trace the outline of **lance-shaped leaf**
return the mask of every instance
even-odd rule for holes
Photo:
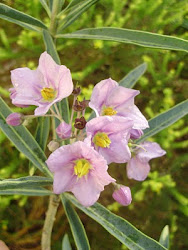
[[[49,8],[47,3],[46,0],[40,0],[40,2],[43,7],[47,13],[50,18],[51,14],[50,8]]]
[[[163,229],[161,233],[159,241],[161,245],[162,245],[168,249],[169,249],[169,227],[167,224]]]
[[[58,32],[60,32],[66,28],[70,25],[83,13],[88,9],[94,4],[100,0],[86,0],[84,1],[83,1],[75,6],[70,12],[65,19],[66,20],[62,26],[61,23],[59,29],[58,27]]]
[[[100,28],[93,28],[80,30],[72,33],[64,34],[59,34],[55,37],[60,38],[69,38],[86,39],[107,40],[133,44],[146,47],[165,49],[175,50],[188,51],[188,41],[175,37],[157,34],[143,31],[134,30],[117,28],[112,28],[102,27]]]
[[[92,206],[87,208],[82,206],[73,196],[69,194],[65,194],[65,195],[74,205],[80,209],[86,214],[97,222],[101,225],[112,235],[125,245],[130,249],[139,250],[143,250],[147,249],[158,250],[167,249],[158,243],[158,242],[142,233],[142,232],[138,230],[132,225],[127,221],[120,217],[112,213],[104,207],[98,203],[96,203]]]
[[[62,241],[62,250],[72,250],[68,235],[66,234],[65,234]]]
[[[23,125],[15,127],[9,126],[6,122],[6,117],[12,112],[0,96],[0,127],[5,134],[13,143],[17,148],[17,149],[25,155],[38,169],[44,173],[49,176],[52,176],[51,172],[48,169],[45,163],[46,157],[44,153],[39,145],[30,133]]]
[[[40,30],[33,28],[35,27],[44,28],[42,29],[47,29],[47,27],[39,20],[31,16],[19,11],[12,8],[4,4],[0,3],[0,16],[1,18],[17,24],[23,26],[27,28],[34,29],[38,31]]]
[[[144,130],[144,134],[141,138],[137,140],[137,143],[140,143],[146,140],[147,138],[152,136],[156,134],[167,127],[171,125],[187,114],[188,114],[188,100],[184,101],[170,109],[155,117],[149,120],[149,128],[148,128]]]
[[[76,212],[67,198],[63,195],[61,195],[61,199],[68,219],[75,242],[77,249],[89,250],[90,248],[89,243],[85,230],[81,221]]]
[[[23,177],[16,179],[8,179],[0,180],[0,190],[19,189],[29,188],[33,187],[32,188],[44,186],[51,185],[52,183],[52,179],[50,178],[38,176],[26,176],[28,177]]]
[[[140,65],[128,73],[123,79],[119,81],[119,85],[127,88],[133,88],[136,83],[140,77],[144,74],[147,68],[147,64],[145,63],[144,63]]]
[[[52,192],[46,189],[38,187],[35,187],[31,188],[23,188],[9,189],[1,190],[0,188],[0,195],[18,195],[35,196],[42,196],[51,195],[52,193]]]

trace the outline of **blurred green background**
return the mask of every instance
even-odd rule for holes
[[[140,79],[134,87],[142,92],[136,99],[136,103],[145,116],[149,119],[179,103],[188,97],[188,86],[187,82],[188,74],[186,66],[186,54],[181,52],[149,49],[132,45],[127,45],[108,41],[74,40],[59,39],[56,44],[62,63],[71,70],[74,82],[82,86],[82,97],[90,98],[92,87],[101,80],[110,77],[117,81],[124,77],[128,72],[143,62],[147,62],[148,68],[145,74]],[[163,227],[168,224],[170,228],[170,243],[171,249],[188,249],[188,243],[186,225],[186,221],[188,214],[188,200],[185,193],[188,187],[186,180],[188,156],[186,149],[188,145],[188,128],[187,123],[188,117],[180,120],[151,139],[158,142],[167,151],[167,155],[160,159],[151,160],[151,172],[145,182],[139,182],[127,179],[125,165],[112,164],[109,169],[110,174],[121,183],[130,187],[132,191],[133,201],[129,207],[122,207],[112,200],[111,194],[113,190],[112,187],[107,187],[100,197],[100,202],[111,210],[129,221],[144,233],[158,240]],[[186,39],[188,35],[188,8],[186,0],[130,0],[102,0],[93,6],[70,26],[64,31],[68,33],[79,29],[93,27],[119,27],[146,31],[175,36]],[[28,197],[15,195],[13,196],[0,196],[0,239],[5,241],[12,250],[26,249],[40,249],[40,243],[41,231],[48,203],[48,197]],[[11,86],[10,75],[10,70],[20,67],[27,67],[34,69],[37,65],[40,54],[45,50],[41,34],[28,30],[11,23],[1,20],[0,25],[0,94],[11,107],[14,112],[32,113],[34,108],[19,109],[11,104],[8,90]],[[30,170],[28,161],[11,143],[1,131],[0,136],[0,178],[16,178],[28,175]],[[85,215],[78,211],[88,234],[92,250],[105,249],[127,249],[100,226]],[[6,0],[1,2],[42,20],[49,25],[49,20],[41,5],[39,0],[30,0],[26,1],[18,0]],[[73,248],[75,248],[67,220],[61,205],[58,211],[53,233],[53,249],[61,249],[61,242],[64,234],[68,232]],[[36,125],[36,120],[27,125],[30,131],[34,133]],[[51,153],[47,149],[46,154]]]

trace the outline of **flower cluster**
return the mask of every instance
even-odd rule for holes
[[[75,87],[74,90],[70,71],[65,66],[56,64],[48,53],[44,51],[39,60],[39,67],[35,70],[31,70],[27,68],[22,68],[16,69],[11,72],[11,78],[14,88],[10,89],[12,102],[15,105],[22,107],[33,105],[37,106],[34,117],[39,116],[53,116],[59,119],[60,123],[56,129],[57,134],[59,139],[55,139],[48,144],[48,147],[52,152],[46,163],[50,171],[54,173],[54,180],[53,187],[54,193],[59,194],[67,191],[72,192],[81,204],[85,206],[92,206],[98,199],[105,186],[112,183],[116,189],[112,195],[116,201],[125,206],[130,204],[132,199],[130,188],[123,185],[116,184],[116,180],[107,173],[109,163],[127,163],[127,177],[133,179],[140,181],[145,180],[150,170],[149,161],[154,158],[163,156],[166,152],[156,143],[151,142],[147,142],[137,145],[134,140],[140,138],[143,134],[143,130],[149,127],[148,123],[146,119],[134,103],[134,98],[139,94],[138,90],[129,89],[118,85],[118,83],[110,78],[102,81],[95,85],[91,97],[90,101],[86,100],[80,101],[78,97],[81,91],[81,87]],[[63,120],[56,104],[58,102],[72,94],[74,98],[72,108],[70,123],[68,124]],[[14,126],[19,126],[27,117],[16,113],[12,113],[7,118],[7,124]],[[86,122],[84,117],[85,110],[88,106],[95,112],[96,117]]]

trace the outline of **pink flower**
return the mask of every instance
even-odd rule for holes
[[[145,149],[139,148],[138,147],[134,153],[136,155],[128,162],[127,167],[127,174],[128,178],[138,180],[136,181],[141,181],[145,180],[150,170],[150,166],[148,163],[151,159],[155,158],[160,157],[166,154],[166,151],[165,151],[160,147],[158,143],[148,141],[141,144],[140,145]]]
[[[78,200],[82,205],[87,207],[93,205],[98,199],[100,195],[100,192],[104,190],[104,186],[116,181],[108,174],[107,170],[108,168],[107,163],[103,157],[91,147],[84,142],[78,141],[73,144],[69,145],[62,146],[51,154],[46,162],[49,168],[54,174],[54,180],[53,187],[54,193],[59,194],[68,191],[72,192]]]
[[[131,154],[128,145],[128,141],[130,137],[130,132],[133,126],[133,122],[130,118],[107,116],[99,117],[90,120],[86,125],[86,130],[87,136],[86,141],[90,141],[92,146],[106,159],[108,164],[112,162],[120,163],[124,163],[130,160]]]
[[[149,127],[148,122],[134,103],[134,97],[140,93],[138,90],[129,89],[118,85],[118,83],[110,78],[109,79],[103,80],[97,84],[96,85],[93,90],[90,103],[89,104],[90,108],[91,108],[95,111],[97,116],[109,115],[113,116],[117,116],[128,117],[132,119],[134,123],[133,128],[135,130],[139,130],[139,132],[135,132],[137,137],[135,137],[135,133],[133,133],[134,131],[131,132],[131,136],[133,134],[133,139],[138,138],[138,136],[140,136],[140,130],[142,130],[148,127]]]
[[[71,125],[70,125],[63,121],[63,123],[62,121],[56,129],[56,133],[58,134],[59,138],[63,139],[67,139],[71,137],[71,132],[72,128]]]
[[[35,70],[31,70],[28,68],[19,68],[11,71],[11,80],[13,84],[14,88],[10,89],[12,102],[14,105],[24,107],[30,105],[34,105],[39,107],[35,109],[35,115],[42,115],[46,114],[51,106],[55,103],[60,101],[71,94],[73,89],[73,85],[71,75],[69,69],[63,65],[56,64],[49,54],[45,52],[41,54],[39,61],[39,67]]]
[[[114,191],[114,194],[113,192],[112,196],[114,199],[115,200],[119,203],[124,206],[127,206],[131,203],[132,199],[131,192],[130,188],[126,186],[120,185],[120,187]]]
[[[23,121],[23,117],[25,117],[20,113],[11,113],[6,119],[7,124],[13,126],[17,126],[21,125]]]

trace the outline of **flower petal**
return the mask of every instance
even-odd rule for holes
[[[11,73],[11,80],[17,93],[18,94],[14,96],[15,101],[17,99],[18,95],[27,101],[27,98],[31,99],[35,101],[39,100],[41,97],[40,89],[41,90],[42,89],[43,81],[43,77],[41,73],[37,70],[31,70],[28,68],[17,68],[19,69],[12,70]]]
[[[144,150],[140,148],[138,151],[137,156],[141,162],[145,163],[154,158],[160,157],[166,154],[166,151],[162,149],[158,143],[146,141],[147,142],[145,142],[141,144],[140,145],[146,150]]]
[[[65,66],[56,64],[55,62],[50,55],[46,52],[42,53],[39,59],[39,64],[38,68],[42,73],[44,77],[45,87],[51,87],[55,89],[58,93],[57,100],[59,101],[68,96],[72,93],[73,89],[72,76],[71,78],[70,70]]]
[[[105,103],[107,107],[108,106],[111,106],[115,108],[115,109],[123,107],[124,108],[134,104],[134,97],[140,93],[140,91],[123,87],[122,86],[118,86],[112,90],[108,96]]]
[[[118,115],[125,117],[128,117],[133,120],[134,123],[133,128],[134,129],[141,129],[141,130],[145,129],[149,127],[148,121],[146,119],[137,107],[138,106],[134,105],[132,106],[128,106],[130,107],[123,109],[125,110],[120,109],[122,110],[117,109],[118,111]]]
[[[98,117],[99,115],[102,107],[105,103],[110,93],[114,88],[118,86],[118,83],[110,78],[101,81],[97,84],[95,86],[92,93],[91,99],[89,105],[90,108],[94,109]]]
[[[55,194],[59,194],[70,190],[76,181],[76,177],[73,172],[73,167],[68,165],[66,166],[68,167],[64,167],[62,170],[58,171],[55,172],[54,177],[53,190]]]
[[[137,180],[138,181],[142,181],[146,179],[150,170],[150,167],[148,163],[142,163],[136,155],[135,157],[134,157],[128,162],[127,167],[127,174],[128,178]]]
[[[125,163],[129,161],[131,157],[131,154],[128,145],[128,141],[126,133],[124,136],[122,133],[120,133],[113,135],[109,136],[111,143],[109,148],[99,148],[98,151],[106,160],[108,164],[113,163],[111,162],[120,163]]]

